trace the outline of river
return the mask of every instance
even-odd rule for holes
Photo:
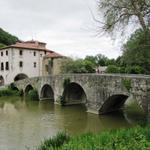
[[[98,115],[87,113],[85,107],[81,105],[72,106],[68,106],[62,107],[58,105],[55,105],[48,100],[39,102],[35,101],[24,100],[20,98],[13,97],[5,98],[0,98],[0,150],[35,150],[36,148],[41,142],[45,138],[51,137],[60,131],[65,131],[72,135],[84,133],[88,132],[92,132],[97,133],[105,130],[126,127],[131,127],[135,125],[139,121],[144,119],[143,113],[133,107],[127,107],[122,111],[121,111],[107,115]]]

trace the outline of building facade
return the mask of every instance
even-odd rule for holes
[[[43,76],[43,60],[46,55],[56,53],[52,51],[47,49],[46,48],[46,43],[41,42],[32,40],[32,41],[23,42],[19,42],[13,45],[6,47],[0,49],[0,85],[9,84],[15,81],[29,77]]]

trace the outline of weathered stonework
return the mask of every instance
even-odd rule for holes
[[[83,103],[82,98],[86,96],[86,101],[84,101],[85,104],[88,112],[99,114],[107,113],[113,111],[122,107],[125,101],[129,96],[133,96],[138,102],[139,106],[144,110],[146,114],[149,114],[150,108],[150,76],[133,75],[129,75],[103,74],[102,75],[96,74],[69,74],[65,75],[60,75],[41,77],[30,78],[15,82],[16,87],[19,89],[23,89],[24,92],[26,88],[29,85],[38,90],[40,100],[44,99],[44,97],[41,93],[43,94],[42,89],[45,84],[47,84],[50,86],[54,93],[54,99],[55,103],[60,104],[60,97],[64,95],[64,99],[69,99],[70,97],[70,101],[67,101],[66,104],[76,104],[75,100],[79,98],[82,101],[77,101],[77,103]],[[68,84],[68,89],[64,89],[63,84],[65,79],[70,79],[70,87]],[[123,83],[123,80],[127,80],[131,81],[131,82],[128,89]],[[72,93],[68,93],[68,90],[70,91]],[[67,93],[66,95],[64,94]]]

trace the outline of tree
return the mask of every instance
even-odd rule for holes
[[[91,61],[87,60],[79,59],[75,60],[69,59],[67,61],[63,63],[61,69],[61,73],[94,73],[95,71],[95,67],[94,65]]]
[[[107,32],[113,32],[116,28],[117,30],[120,29],[122,26],[123,28],[131,22],[129,21],[135,21],[137,24],[137,20],[143,30],[149,29],[150,25],[150,0],[99,0],[98,3],[99,10],[103,13],[104,21],[103,23],[98,20],[97,21],[102,24],[102,29]]]
[[[139,66],[143,68],[147,74],[150,73],[150,39],[150,31],[146,31],[146,32],[140,29],[136,31],[127,42],[123,47],[123,60],[127,67],[128,66]]]
[[[5,31],[1,28],[0,29],[0,39],[1,47],[5,45],[9,45],[14,44],[18,41],[20,40],[15,36],[14,36],[9,33]]]
[[[6,46],[7,45],[5,45],[1,43],[0,44],[0,48],[2,48]]]
[[[86,56],[84,60],[86,61],[86,60],[90,62],[95,66],[96,66],[96,57],[94,56],[88,56],[90,55]]]
[[[119,67],[118,67],[114,65],[109,65],[106,70],[107,73],[119,73]]]
[[[97,67],[98,66],[106,66],[107,64],[108,58],[105,56],[101,54],[99,54],[95,56],[96,60]]]

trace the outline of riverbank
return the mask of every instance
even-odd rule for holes
[[[38,150],[146,150],[150,149],[150,125],[138,125],[135,127],[126,129],[122,129],[107,131],[97,134],[89,133],[77,136],[67,137],[69,136],[63,133],[62,132],[63,135],[60,134],[60,133],[54,137],[44,141],[37,149]]]

